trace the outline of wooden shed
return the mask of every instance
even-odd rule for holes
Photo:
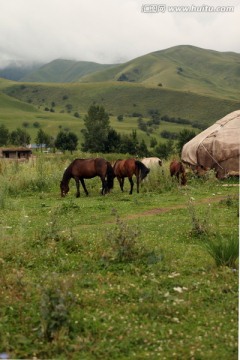
[[[24,147],[19,147],[17,148],[1,148],[0,151],[0,157],[10,159],[28,159],[31,157],[32,153],[33,152],[29,149]]]

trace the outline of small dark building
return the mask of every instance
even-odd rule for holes
[[[1,148],[0,151],[0,157],[4,158],[15,159],[28,159],[31,157],[32,153],[33,152],[29,149],[24,147],[21,147],[17,148]]]

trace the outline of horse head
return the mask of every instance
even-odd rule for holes
[[[181,185],[184,185],[182,186],[186,185],[187,181],[186,173],[185,172],[181,174]]]
[[[69,191],[69,186],[68,184],[63,182],[63,181],[60,182],[61,196],[64,197],[65,197]]]

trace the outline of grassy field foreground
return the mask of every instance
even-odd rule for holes
[[[181,187],[169,177],[167,162],[160,171],[151,172],[149,179],[141,187],[139,195],[134,191],[132,196],[128,195],[129,185],[126,180],[125,192],[121,194],[117,181],[112,192],[104,197],[100,195],[100,180],[96,178],[85,182],[90,194],[87,198],[82,190],[80,199],[75,199],[75,184],[71,181],[69,195],[65,198],[60,197],[59,185],[64,169],[70,162],[69,158],[64,156],[57,158],[37,158],[35,162],[20,163],[0,161],[0,312],[0,353],[12,359],[228,359],[238,359],[238,260],[233,259],[228,267],[219,262],[227,248],[232,255],[238,241],[238,185],[233,180],[217,181],[211,173],[203,179],[198,179],[189,173],[187,187]],[[211,254],[211,244],[220,244],[220,255],[216,251]]]

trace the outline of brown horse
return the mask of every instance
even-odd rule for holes
[[[186,185],[187,181],[185,170],[185,169],[181,161],[179,161],[173,160],[170,164],[170,173],[171,177],[175,176],[179,182],[179,177],[181,174],[181,185]]]
[[[122,160],[120,159],[116,161],[113,167],[113,171],[119,182],[120,187],[123,192],[124,181],[124,177],[128,177],[131,186],[129,194],[132,194],[133,188],[134,183],[132,179],[133,175],[135,175],[137,180],[137,193],[139,193],[139,187],[140,181],[144,179],[150,171],[150,169],[146,167],[143,163],[135,159],[131,158],[131,159]]]
[[[69,181],[74,178],[76,185],[77,190],[76,197],[80,197],[80,185],[79,181],[80,181],[85,192],[88,196],[88,192],[84,183],[84,179],[90,179],[99,176],[102,182],[102,192],[101,190],[102,195],[108,192],[113,188],[114,174],[112,166],[109,162],[102,158],[90,159],[75,159],[67,168],[64,172],[62,180],[60,184],[61,196],[64,197],[68,193],[69,189]]]

